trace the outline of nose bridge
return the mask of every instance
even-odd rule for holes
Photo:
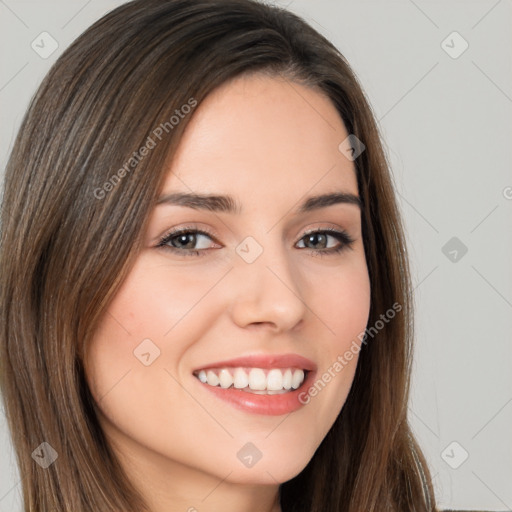
[[[262,244],[253,237],[248,237],[242,241],[236,249],[237,254],[235,268],[232,278],[234,282],[234,289],[232,309],[233,319],[236,323],[242,326],[252,323],[271,323],[281,330],[292,329],[303,317],[306,309],[297,274],[292,267],[293,261],[280,239],[274,234],[265,236]]]

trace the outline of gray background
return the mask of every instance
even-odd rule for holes
[[[406,226],[415,287],[417,344],[410,409],[411,422],[432,468],[440,507],[501,511],[512,510],[512,347],[511,342],[512,322],[512,216],[511,134],[512,130],[511,41],[512,7],[511,0],[461,1],[400,0],[396,1],[284,0],[278,3],[306,18],[318,30],[334,42],[355,69],[370,100],[384,137]],[[2,172],[16,131],[32,94],[52,63],[85,28],[124,0],[38,1],[0,0],[0,101],[2,120],[0,127],[0,168]],[[20,481],[3,414],[0,418],[0,512],[20,511]],[[41,58],[30,45],[45,30],[58,42],[58,48],[49,58]]]

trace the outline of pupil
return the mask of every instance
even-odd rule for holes
[[[178,240],[178,245],[180,246],[195,245],[195,235],[190,233],[186,234],[179,235]]]
[[[321,237],[325,237],[325,235],[324,234],[314,233],[316,234],[309,235],[309,242],[315,245],[319,243],[319,238]]]

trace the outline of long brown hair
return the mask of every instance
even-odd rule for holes
[[[218,86],[239,75],[257,72],[284,77],[325,93],[336,107],[348,132],[363,142],[367,149],[355,160],[362,211],[362,229],[371,286],[370,326],[396,302],[403,310],[362,347],[353,386],[340,415],[303,472],[279,488],[283,512],[434,511],[435,503],[428,468],[406,420],[413,332],[411,286],[403,229],[393,190],[393,184],[371,108],[351,68],[337,49],[298,16],[279,8],[248,0],[134,0],[112,11],[89,28],[62,54],[41,84],[25,116],[6,169],[1,223],[0,358],[0,383],[21,476],[25,511],[79,512],[89,510],[135,512],[148,508],[129,482],[100,429],[84,375],[83,355],[101,317],[133,265],[150,212],[165,178],[165,162],[172,156],[191,117],[188,112]],[[30,455],[45,441],[58,453],[58,459],[44,470]]]

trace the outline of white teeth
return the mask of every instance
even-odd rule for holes
[[[215,387],[220,387],[226,389],[232,387],[249,392],[253,392],[257,394],[277,394],[284,393],[290,390],[298,389],[304,381],[305,375],[304,370],[291,368],[281,369],[274,368],[267,370],[259,368],[221,368],[205,370],[200,370],[196,375],[201,382]]]
[[[292,386],[292,371],[289,369],[287,369],[284,374],[283,379],[283,388],[287,390],[289,390]]]
[[[263,370],[258,368],[254,368],[250,370],[249,377],[249,387],[253,390],[265,390],[267,386],[267,380],[265,374]]]
[[[213,386],[217,386],[219,383],[220,382],[218,377],[213,371],[209,370],[206,374],[208,384]]]
[[[219,371],[219,376],[220,386],[223,388],[229,388],[233,383],[233,379],[231,375],[227,369],[223,369]]]
[[[283,389],[283,376],[280,370],[276,369],[272,369],[268,374],[267,379],[267,384],[266,386],[267,390],[275,391]]]
[[[243,369],[239,368],[237,368],[234,373],[234,387],[238,389],[242,389],[248,386],[249,384],[249,379],[246,373]]]
[[[300,386],[304,379],[304,374],[303,370],[298,369],[294,371],[292,379],[292,389],[296,389]]]

